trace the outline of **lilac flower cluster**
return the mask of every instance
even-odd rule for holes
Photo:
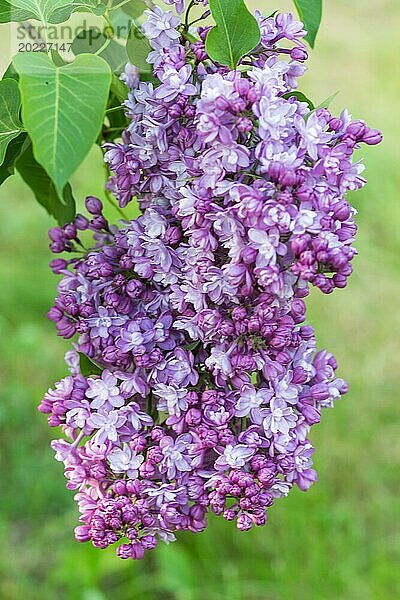
[[[363,187],[362,165],[351,160],[359,143],[378,144],[382,135],[344,112],[336,119],[325,107],[314,111],[294,93],[306,59],[303,25],[284,13],[267,19],[257,14],[262,33],[261,45],[234,72],[209,60],[205,48],[206,29],[199,28],[198,42],[187,39],[178,16],[155,7],[143,28],[153,48],[149,58],[160,84],[139,83],[131,64],[123,78],[132,85],[126,107],[131,121],[120,144],[108,144],[106,158],[113,173],[109,186],[123,208],[136,197],[143,213],[136,221],[122,221],[118,227],[107,223],[100,200],[91,197],[85,202],[90,218],[79,215],[72,224],[50,231],[52,250],[57,253],[78,251],[84,245],[79,231],[92,230],[96,244],[76,257],[52,261],[53,272],[63,275],[50,316],[62,337],[75,338],[74,349],[66,355],[71,374],[48,392],[39,407],[53,427],[61,426],[66,438],[53,442],[57,460],[64,462],[68,488],[75,491],[82,519],[75,536],[102,549],[123,540],[116,553],[122,558],[140,558],[160,540],[170,542],[178,530],[203,531],[208,511],[216,513],[244,530],[267,523],[267,509],[295,485],[306,491],[317,477],[312,465],[313,446],[308,438],[311,426],[319,422],[322,408],[330,407],[348,389],[344,380],[335,377],[336,361],[327,351],[317,352],[313,328],[306,324],[305,302],[310,283],[326,293],[345,286],[354,254],[354,210],[345,198],[346,192]],[[180,12],[183,2],[168,2]]]

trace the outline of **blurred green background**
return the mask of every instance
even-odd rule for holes
[[[395,600],[400,598],[400,493],[399,482],[400,452],[400,359],[399,336],[400,266],[399,141],[400,137],[399,102],[400,5],[397,0],[338,0],[326,2],[322,27],[302,90],[318,102],[340,89],[334,108],[349,107],[355,117],[365,118],[370,125],[382,129],[386,137],[381,147],[363,149],[369,186],[352,198],[359,211],[358,257],[349,287],[327,298],[315,293],[310,300],[309,317],[317,331],[320,345],[334,352],[340,364],[340,375],[350,380],[350,394],[324,415],[323,422],[312,432],[320,481],[306,494],[294,491],[271,510],[268,527],[244,534],[216,518],[211,519],[206,533],[180,535],[178,544],[160,547],[142,563],[122,562],[110,551],[101,551],[74,542],[72,531],[78,519],[72,493],[65,490],[61,465],[55,462],[49,444],[51,434],[44,418],[35,411],[42,394],[58,378],[64,375],[63,356],[66,346],[44,317],[55,294],[56,278],[49,273],[46,230],[53,224],[18,177],[9,180],[0,191],[1,278],[0,299],[0,406],[2,489],[0,496],[0,600],[311,600]],[[99,153],[94,152],[74,177],[73,186],[78,197],[96,193],[102,197],[103,172]],[[291,8],[290,2],[267,3],[266,10]],[[252,1],[253,7],[263,8],[263,3]]]

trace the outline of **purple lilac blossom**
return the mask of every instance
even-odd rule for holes
[[[129,64],[122,78],[130,90],[125,106],[130,122],[119,144],[106,144],[106,160],[112,172],[108,186],[123,208],[137,196],[142,214],[137,220],[108,224],[100,200],[90,196],[86,202],[89,218],[79,215],[73,223],[50,231],[51,249],[57,254],[68,251],[67,259],[56,258],[51,264],[53,271],[62,276],[56,301],[48,314],[61,336],[76,341],[65,359],[71,374],[46,393],[39,407],[53,427],[61,427],[66,439],[52,442],[58,460],[64,462],[68,489],[75,490],[81,519],[75,537],[102,549],[119,542],[117,553],[121,558],[140,559],[160,541],[174,541],[177,530],[203,531],[210,512],[235,523],[241,531],[266,524],[269,507],[296,486],[306,491],[318,477],[312,466],[313,447],[309,439],[311,426],[347,391],[347,384],[335,375],[338,363],[328,351],[317,351],[314,329],[306,324],[305,299],[312,285],[327,294],[346,285],[354,255],[355,211],[346,198],[346,192],[363,188],[362,165],[352,158],[361,143],[378,144],[382,135],[344,111],[338,118],[325,108],[312,111],[292,93],[305,70],[304,25],[286,13],[266,18],[256,12],[262,35],[260,46],[247,59],[251,66],[232,71],[209,60],[204,46],[208,29],[199,28],[197,42],[187,41],[178,30],[180,19],[173,11],[154,7],[142,28],[153,49],[148,58],[160,86],[139,81],[138,69]],[[80,231],[92,230],[95,243],[84,255],[77,254]],[[81,373],[79,354],[88,356],[102,371],[101,375]],[[165,0],[180,15],[184,8],[183,0]]]

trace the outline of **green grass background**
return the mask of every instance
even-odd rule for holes
[[[141,563],[121,562],[112,551],[99,551],[74,542],[72,532],[77,516],[72,493],[65,490],[61,465],[54,461],[49,446],[51,435],[44,418],[35,411],[44,390],[65,373],[62,359],[66,346],[44,317],[55,294],[56,278],[49,273],[46,231],[52,223],[19,178],[10,179],[0,190],[0,353],[0,416],[1,478],[0,509],[0,598],[6,600],[395,600],[400,598],[400,509],[399,490],[400,442],[400,366],[399,337],[400,267],[399,143],[400,133],[399,108],[400,85],[398,68],[400,11],[398,0],[333,0],[325,2],[324,20],[315,51],[311,54],[310,71],[300,88],[318,102],[340,89],[334,108],[349,107],[354,115],[383,130],[386,137],[381,147],[363,150],[370,185],[352,198],[359,211],[358,257],[349,287],[327,298],[314,293],[309,303],[310,320],[316,328],[320,346],[335,352],[340,364],[340,374],[351,382],[350,393],[331,411],[326,411],[322,422],[312,434],[320,480],[306,495],[295,491],[271,509],[268,527],[244,534],[216,518],[211,519],[206,533],[180,535],[178,544],[161,546]],[[79,198],[91,192],[102,195],[102,169],[99,155],[95,151],[74,177],[74,188]],[[291,6],[287,1],[266,6],[267,11]]]

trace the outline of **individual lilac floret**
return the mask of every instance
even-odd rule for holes
[[[120,390],[117,385],[117,379],[110,371],[106,370],[102,372],[101,379],[97,378],[96,379],[88,378],[89,389],[86,392],[86,396],[91,399],[91,408],[98,409],[102,407],[112,407],[117,408],[124,405],[124,400],[120,394]]]
[[[180,24],[180,19],[170,11],[165,13],[161,8],[154,6],[152,10],[144,11],[148,18],[142,27],[145,34],[154,48],[167,48],[173,46],[175,42],[179,39],[180,35],[176,28]]]
[[[137,455],[130,447],[127,443],[123,443],[123,448],[113,448],[107,456],[108,461],[113,472],[121,474],[126,473],[129,478],[136,479],[139,473],[139,469],[145,458],[141,455]]]

